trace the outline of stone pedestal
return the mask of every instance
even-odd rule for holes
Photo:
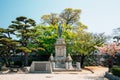
[[[68,70],[69,69],[68,62],[66,62],[65,65],[65,69]]]
[[[53,71],[55,68],[55,62],[51,62],[52,66]]]
[[[81,70],[80,62],[76,62],[76,64],[77,70]]]
[[[66,59],[66,60],[68,63],[68,69],[73,69],[72,63],[72,59],[70,55],[69,53]]]
[[[68,67],[69,69],[73,69],[72,62],[68,62]]]
[[[58,38],[55,44],[55,67],[58,68],[65,68],[66,54],[66,44],[64,39],[62,38]]]
[[[56,40],[55,47],[55,57],[53,57],[52,53],[49,60],[51,61],[53,70],[56,69],[61,69],[72,70],[73,68],[72,63],[72,59],[69,53],[67,57],[66,54],[66,44],[64,39],[63,38],[59,38]]]

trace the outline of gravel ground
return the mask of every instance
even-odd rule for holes
[[[109,80],[103,77],[106,71],[108,71],[108,69],[104,67],[98,66],[97,67],[95,66],[93,67],[92,65],[91,67],[87,67],[80,72],[53,72],[52,74],[48,74],[44,73],[45,74],[37,73],[33,73],[25,74],[21,72],[15,73],[1,74],[0,75],[0,80]]]

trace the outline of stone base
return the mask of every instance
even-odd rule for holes
[[[65,68],[65,62],[55,62],[55,68]]]

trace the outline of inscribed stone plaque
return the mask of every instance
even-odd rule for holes
[[[30,72],[35,72],[39,73],[37,72],[44,73],[51,73],[52,71],[52,67],[50,62],[48,61],[33,61],[30,68]]]
[[[46,63],[35,63],[35,71],[46,71]]]

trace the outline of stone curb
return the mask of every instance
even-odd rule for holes
[[[110,80],[120,80],[120,77],[115,76],[110,73],[106,72],[104,77],[108,78]]]

